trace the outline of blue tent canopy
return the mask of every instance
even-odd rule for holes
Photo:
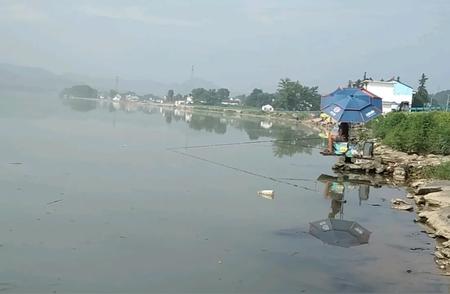
[[[335,120],[339,122],[358,123],[364,123],[378,116],[382,113],[382,99],[363,89],[353,88],[345,88],[343,89],[338,89],[330,94],[321,98],[321,111],[331,116]]]

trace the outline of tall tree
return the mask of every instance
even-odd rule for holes
[[[196,88],[198,89],[193,89],[192,92],[193,99],[195,103],[201,103],[211,105],[217,105],[221,103],[221,100],[216,89],[211,89],[207,90],[203,88]]]
[[[267,104],[272,104],[274,99],[275,99],[275,95],[273,94],[263,92],[263,90],[256,88],[246,97],[245,102],[246,105],[256,107],[260,107]]]
[[[413,106],[423,106],[429,102],[429,96],[428,92],[426,88],[426,83],[428,79],[424,73],[423,73],[419,81],[419,86],[416,93],[413,98],[413,103],[412,101]]]
[[[167,99],[169,102],[173,102],[174,100],[174,90],[170,89],[170,91],[169,89],[167,95]]]
[[[70,97],[91,98],[97,98],[98,92],[97,90],[87,85],[76,85],[72,87],[64,89],[60,94],[60,97],[66,97],[66,96]]]
[[[320,96],[318,93],[318,87],[309,87],[301,85],[298,81],[292,81],[287,78],[285,79],[281,79],[278,86],[278,90],[276,98],[276,106],[286,110],[295,111],[301,111],[318,110],[320,106]]]
[[[206,103],[208,94],[208,92],[206,89],[202,88],[195,88],[197,89],[193,89],[192,92],[193,101],[196,103]]]
[[[218,98],[220,101],[227,100],[229,99],[230,91],[228,89],[224,88],[221,88],[217,90],[217,94]]]

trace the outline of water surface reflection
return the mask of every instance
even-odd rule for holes
[[[295,125],[275,124],[268,118],[263,118],[247,117],[244,120],[238,112],[227,112],[221,113],[196,111],[191,107],[170,107],[138,102],[112,102],[104,100],[63,99],[63,105],[69,105],[73,110],[80,111],[89,111],[97,107],[101,109],[106,109],[111,112],[118,111],[129,112],[140,112],[152,115],[157,114],[162,116],[167,124],[171,124],[172,121],[181,122],[185,122],[192,130],[211,132],[218,134],[226,134],[228,127],[235,128],[246,132],[250,140],[257,140],[261,138],[270,138],[274,139],[273,146],[273,154],[278,157],[286,156],[290,157],[297,153],[302,153],[311,154],[313,149],[318,149],[325,144],[324,140],[318,136],[316,132],[306,126],[299,123]]]
[[[354,179],[344,180],[346,202],[333,208],[332,197],[322,193],[326,185],[316,178],[322,174],[340,178],[332,173],[330,159],[319,154],[313,131],[299,124],[292,126],[256,118],[247,119],[236,114],[208,114],[136,104],[123,105],[99,101],[84,106],[63,104],[53,100],[32,100],[28,97],[23,100],[1,100],[0,117],[0,157],[1,247],[1,283],[9,292],[28,293],[106,292],[110,293],[185,292],[267,293],[330,292],[448,292],[447,280],[439,275],[432,261],[433,244],[414,222],[414,214],[391,211],[388,199],[406,194],[403,190],[389,186],[361,188]],[[342,208],[344,220],[355,221],[373,232],[368,245],[345,248],[325,244],[309,234],[309,223],[326,218],[331,211],[337,221]],[[276,194],[273,200],[260,197],[255,192],[272,189]],[[181,147],[186,156],[172,152],[174,147]],[[248,141],[257,143],[228,145]],[[202,148],[186,148],[190,146],[211,146]],[[413,251],[409,248],[424,248]]]

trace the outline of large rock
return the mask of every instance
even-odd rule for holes
[[[402,167],[395,167],[393,173],[394,180],[403,181],[406,179],[406,170]]]
[[[430,193],[437,192],[444,190],[450,190],[450,181],[446,180],[437,180],[430,182],[418,187],[416,191],[416,195],[425,195]]]
[[[441,236],[447,239],[450,239],[450,207],[444,207],[437,210],[431,211],[423,211],[419,213],[419,218],[426,218],[426,224],[436,230],[435,235],[437,236]]]
[[[432,206],[445,207],[450,206],[450,191],[438,191],[440,192],[435,192],[427,194],[423,197],[428,206]]]
[[[419,179],[421,180],[417,180],[410,183],[410,185],[411,187],[416,189],[417,188],[420,186],[421,186],[425,185],[426,181],[425,179]]]
[[[395,198],[397,199],[391,199],[391,208],[400,210],[411,211],[413,210],[413,206],[409,202],[405,200],[400,198]]]
[[[425,195],[430,193],[442,191],[442,188],[440,187],[428,187],[422,186],[418,188],[417,187],[415,194],[418,195]]]
[[[441,187],[442,190],[450,190],[450,180],[434,180],[430,182],[425,184],[424,187]]]

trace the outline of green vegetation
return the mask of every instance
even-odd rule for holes
[[[261,89],[255,88],[248,96],[244,97],[244,101],[245,105],[253,107],[261,108],[263,105],[272,104],[275,100],[275,94],[272,94],[264,92]]]
[[[292,111],[310,111],[319,110],[321,97],[318,93],[318,87],[309,87],[301,85],[299,81],[293,81],[287,78],[280,80],[277,91],[276,93],[266,93],[261,89],[255,88],[248,96],[244,95],[240,95],[235,98],[242,102],[245,106],[258,108],[260,109],[262,105],[270,104],[277,109]],[[220,105],[222,101],[229,100],[230,91],[225,88],[217,89],[210,89],[198,88],[192,90],[193,99],[195,104],[216,105]]]
[[[450,162],[446,162],[436,166],[425,167],[424,174],[427,177],[437,179],[450,180]]]
[[[90,98],[97,98],[98,92],[96,89],[94,89],[87,85],[76,85],[72,87],[64,89],[60,94],[60,97],[71,97]]]
[[[197,103],[211,105],[220,105],[222,101],[230,99],[229,98],[230,92],[228,89],[222,88],[217,90],[215,89],[211,89],[207,90],[203,88],[192,89],[192,95],[194,103]]]
[[[302,111],[319,110],[320,106],[320,100],[321,96],[318,93],[318,87],[309,87],[301,85],[298,81],[292,81],[287,78],[285,79],[281,79],[279,83],[278,90],[275,101],[275,107],[281,108],[285,110],[294,111]]]
[[[373,131],[374,135],[382,139],[384,144],[403,152],[425,154],[425,153],[442,154],[446,155],[450,153],[450,113],[442,112],[410,113],[398,112],[394,112],[370,122],[369,126]]]

